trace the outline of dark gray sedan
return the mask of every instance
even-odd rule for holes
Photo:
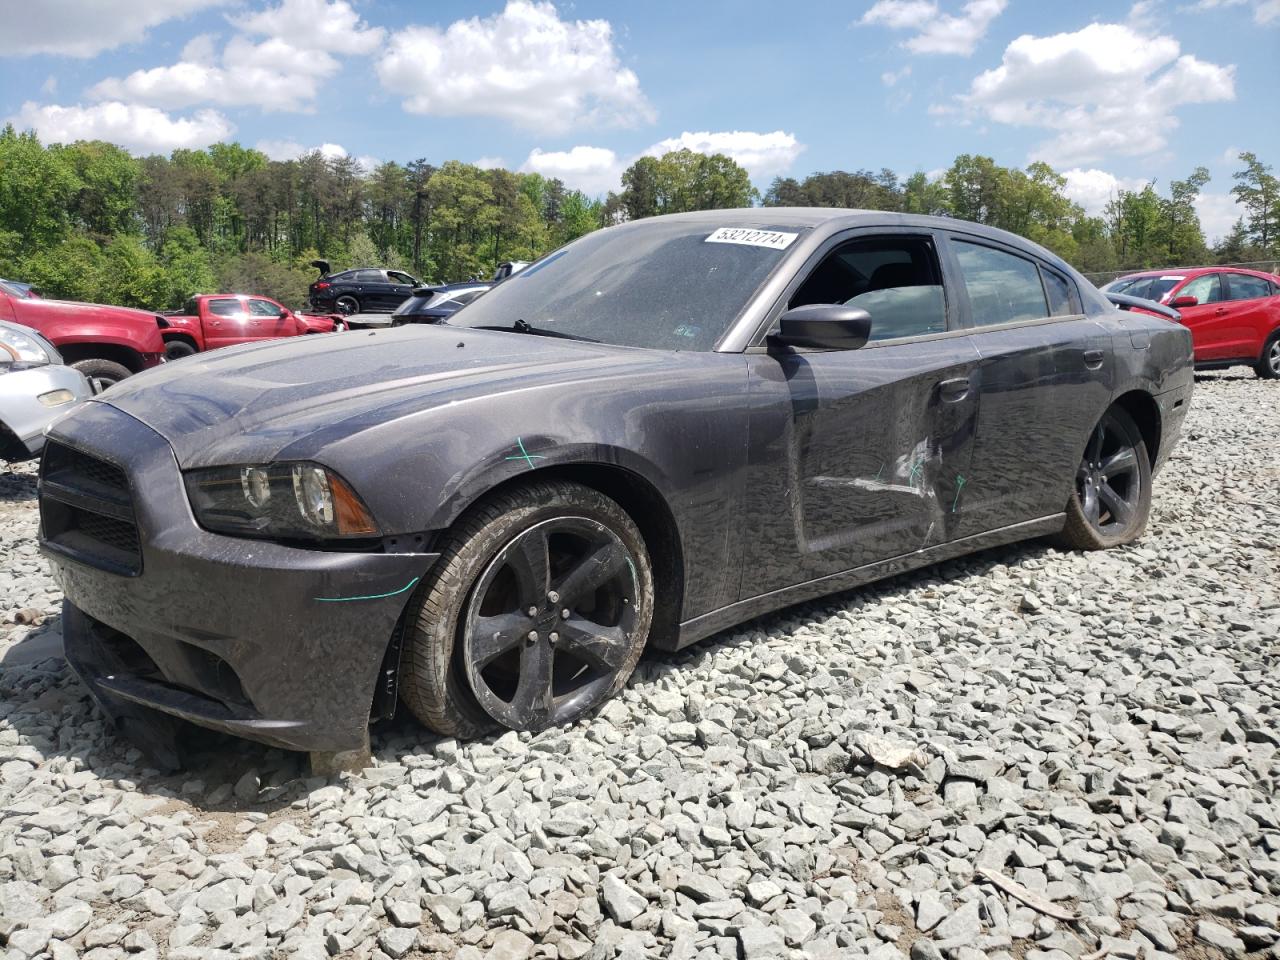
[[[1123,544],[1142,534],[1150,508],[1152,479],[1176,441],[1193,389],[1189,332],[1165,318],[1119,311],[1056,255],[1013,235],[958,221],[845,210],[763,208],[666,216],[597,231],[541,259],[441,324],[234,348],[131,378],[56,426],[41,471],[42,543],[65,589],[66,656],[110,716],[158,749],[164,718],[175,718],[347,762],[367,751],[369,725],[403,701],[425,725],[446,735],[473,736],[496,726],[532,730],[570,721],[622,688],[647,642],[669,651],[771,610],[986,547],[1050,534],[1081,550]]]

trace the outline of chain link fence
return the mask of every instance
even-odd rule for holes
[[[1260,271],[1273,274],[1280,274],[1280,260],[1269,259],[1259,261],[1212,264],[1204,264],[1193,266],[1137,267],[1128,269],[1098,272],[1085,272],[1081,274],[1100,288],[1119,277],[1135,273],[1148,273],[1157,272],[1175,275],[1181,271],[1203,268],[1207,266],[1234,267]]]

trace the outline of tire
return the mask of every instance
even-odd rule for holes
[[[1255,366],[1255,371],[1260,378],[1267,379],[1280,379],[1280,329],[1271,335],[1264,346],[1258,362]]]
[[[647,639],[653,611],[653,575],[644,540],[628,514],[614,501],[593,489],[563,481],[546,481],[500,493],[472,507],[458,521],[442,547],[442,555],[411,601],[407,616],[399,686],[400,699],[422,723],[440,735],[471,738],[497,727],[536,730],[571,722],[620,691],[632,673]],[[545,583],[591,599],[583,603],[548,592],[535,617],[528,616],[526,581],[532,594],[540,594],[535,578],[513,573],[526,547],[540,540],[548,544]],[[605,651],[611,673],[595,667],[579,669],[569,682],[582,684],[557,695],[555,664],[567,664],[567,674],[576,669],[577,651],[589,648],[594,656]],[[523,708],[525,683],[545,663],[546,695]],[[584,596],[569,582],[586,569],[588,581],[616,567],[617,571]],[[483,614],[491,601],[510,593],[514,610]],[[492,633],[470,628],[489,619],[512,626]],[[503,649],[486,664],[479,647],[491,643]],[[597,612],[612,605],[618,626],[599,626],[600,621],[614,619]],[[504,702],[496,679],[510,681],[510,703]],[[585,624],[592,634],[612,632],[618,641],[583,634]],[[625,554],[626,568],[619,566],[618,544]],[[574,559],[581,535],[582,558]]]
[[[1101,550],[1131,542],[1143,534],[1149,517],[1152,489],[1151,461],[1141,432],[1130,415],[1122,407],[1112,406],[1103,416],[1091,434],[1077,471],[1076,486],[1066,508],[1067,521],[1059,540],[1066,547],[1079,550]],[[1115,483],[1122,476],[1124,485]]]
[[[172,361],[193,355],[197,352],[196,348],[186,340],[168,340],[165,345],[165,356],[168,361]]]
[[[359,300],[353,295],[346,294],[338,297],[335,301],[334,307],[337,312],[347,316],[360,313],[362,308]]]
[[[70,365],[81,372],[88,380],[95,395],[101,393],[116,383],[131,376],[131,372],[128,368],[116,362],[103,359],[93,358],[76,362]]]

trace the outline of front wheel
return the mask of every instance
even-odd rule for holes
[[[1269,379],[1280,379],[1280,331],[1277,331],[1269,338],[1255,367],[1255,371],[1260,378]]]
[[[165,356],[168,361],[173,361],[193,355],[197,352],[195,346],[184,340],[171,340],[166,342],[165,347]]]
[[[1130,542],[1140,536],[1145,528],[1150,510],[1152,485],[1151,464],[1142,434],[1130,415],[1120,407],[1113,407],[1104,414],[1089,439],[1076,475],[1076,488],[1067,506],[1067,522],[1061,537],[1064,544],[1074,549],[1093,550],[1104,549]]]
[[[103,359],[93,358],[76,362],[70,365],[81,372],[87,379],[94,394],[100,394],[114,384],[130,376],[131,372],[128,368],[119,363]]]
[[[458,524],[432,574],[419,590],[410,610],[404,645],[400,693],[403,701],[425,726],[445,735],[470,738],[498,725],[511,729],[536,731],[573,721],[623,688],[643,650],[653,616],[653,579],[649,556],[635,523],[616,502],[594,490],[575,484],[555,481],[535,484],[496,496],[471,510]]]

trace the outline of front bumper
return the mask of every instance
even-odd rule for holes
[[[0,421],[18,441],[27,458],[37,456],[43,447],[45,428],[93,394],[89,383],[79,371],[61,364],[51,364],[7,373],[0,380]],[[46,405],[40,399],[63,389],[71,395],[71,399],[55,406]],[[16,460],[20,451],[14,451]]]
[[[414,587],[438,555],[321,551],[217,535],[199,528],[192,514],[170,444],[143,423],[105,403],[93,401],[55,428],[50,439],[123,469],[137,531],[137,562],[132,568],[101,561],[78,530],[61,536],[71,492],[41,471],[41,545],[67,598],[63,632],[67,660],[111,718],[137,723],[139,707],[288,749],[329,752],[360,749],[366,743],[371,704],[389,643]]]

